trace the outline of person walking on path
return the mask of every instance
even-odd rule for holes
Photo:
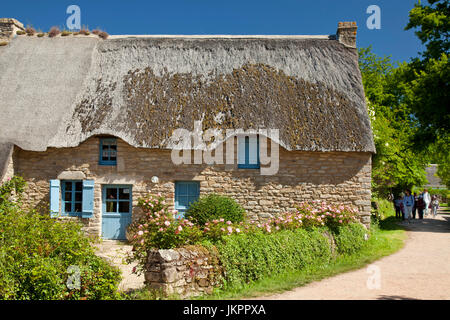
[[[402,201],[403,201],[399,195],[394,201],[395,210],[396,218],[402,218],[402,214],[401,205]]]
[[[409,221],[407,222],[410,223],[411,215],[412,215],[412,211],[414,204],[414,197],[415,196],[411,195],[411,191],[407,189],[405,192],[405,195],[403,199],[404,213],[404,219]]]
[[[425,205],[424,212],[425,216],[428,216],[429,212],[429,208],[431,201],[431,199],[430,194],[429,194],[427,189],[425,189],[423,194],[423,198]]]
[[[436,218],[438,207],[439,209],[439,202],[436,195],[433,195],[432,199],[431,200],[431,205],[433,218]]]
[[[414,192],[414,205],[412,211],[412,219],[416,219],[417,207],[417,203],[418,197],[416,192]]]
[[[417,207],[419,219],[423,219],[425,204],[423,198],[423,193],[421,193],[418,197],[416,207]]]

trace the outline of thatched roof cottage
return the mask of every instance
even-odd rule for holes
[[[357,206],[361,214],[361,221],[367,225],[370,220],[371,156],[375,151],[357,58],[355,23],[340,23],[335,36],[110,36],[106,41],[94,36],[43,37],[14,35],[14,31],[24,27],[15,19],[0,19],[0,33],[9,43],[0,47],[0,180],[17,173],[28,181],[25,203],[60,216],[66,216],[81,220],[89,233],[115,239],[124,238],[126,227],[133,217],[137,198],[146,193],[163,193],[180,213],[200,195],[213,192],[228,195],[242,204],[252,219],[264,219],[285,210],[293,209],[296,203],[306,200],[320,200]],[[277,174],[261,175],[263,164],[259,163],[259,136],[237,138],[233,134],[214,141],[214,147],[231,141],[234,146],[231,162],[211,164],[202,163],[176,164],[172,161],[173,135],[176,129],[194,130],[196,121],[201,121],[199,131],[235,129],[258,133],[260,129],[277,129],[278,135],[269,137],[279,150]],[[248,159],[257,159],[255,164]]]

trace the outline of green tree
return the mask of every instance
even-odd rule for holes
[[[423,4],[419,1],[409,13],[409,21],[405,30],[416,29],[415,34],[425,46],[425,51],[421,53],[421,58],[414,58],[403,71],[402,78],[404,93],[403,99],[411,109],[411,111],[418,120],[418,129],[415,135],[414,143],[417,149],[426,149],[431,143],[437,146],[431,146],[432,156],[438,163],[438,174],[446,185],[449,186],[449,167],[450,151],[448,147],[450,139],[450,109],[449,88],[450,66],[448,59],[450,46],[449,39],[450,21],[449,17],[450,9],[450,2],[446,0],[428,0],[428,4]]]
[[[412,147],[412,140],[417,130],[418,122],[416,118],[411,115],[411,110],[405,102],[404,96],[408,89],[402,81],[408,67],[405,63],[395,66],[389,57],[379,57],[374,54],[370,47],[359,49],[359,61],[371,122],[377,152],[373,157],[372,180],[374,195],[383,196],[392,191],[396,193],[403,188],[424,184],[426,180],[425,168],[427,161],[425,154],[416,152]]]

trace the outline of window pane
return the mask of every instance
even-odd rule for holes
[[[115,188],[107,188],[106,191],[106,199],[117,199],[117,189]]]
[[[123,213],[127,213],[129,212],[129,208],[130,204],[129,201],[120,201],[119,204],[119,212]]]
[[[78,191],[82,191],[82,182],[80,181],[81,182],[76,182],[75,185],[75,190]]]
[[[183,183],[178,183],[180,184],[177,184],[178,195],[182,196],[183,195],[187,195],[188,193],[188,188],[187,184]]]
[[[64,206],[64,211],[67,212],[71,212],[72,208],[71,210],[71,204],[69,201],[68,203],[66,202]]]
[[[117,146],[115,145],[110,145],[110,148],[111,152],[115,152],[117,150]]]
[[[108,151],[103,151],[102,156],[102,160],[106,161],[109,160],[109,155]]]
[[[117,202],[107,201],[106,204],[106,212],[117,212]]]
[[[75,201],[81,202],[82,200],[82,192],[76,192],[75,195]]]
[[[130,199],[130,189],[128,188],[119,188],[119,199],[126,200]]]
[[[258,162],[258,148],[257,137],[255,136],[251,136],[247,138],[249,138],[248,159],[249,160],[248,164],[257,164]]]
[[[65,190],[70,191],[72,190],[72,182],[64,182],[65,186],[64,185],[65,189]]]
[[[75,203],[75,211],[73,212],[82,212],[82,203]]]
[[[72,201],[72,192],[65,192],[64,197],[65,198],[62,200],[66,201],[70,201],[68,202]]]

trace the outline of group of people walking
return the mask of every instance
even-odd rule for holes
[[[430,196],[427,189],[418,195],[417,193],[411,194],[411,190],[407,189],[404,194],[400,194],[394,201],[394,203],[396,214],[396,218],[400,218],[409,222],[412,219],[416,219],[416,214],[418,214],[418,219],[423,219],[424,215],[427,216],[431,213],[434,219],[436,217],[439,206],[439,202],[436,195]]]

